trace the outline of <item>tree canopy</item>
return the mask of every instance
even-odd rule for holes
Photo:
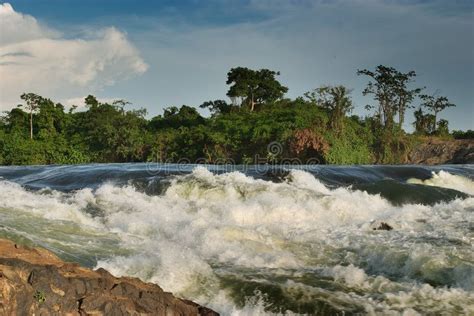
[[[89,95],[84,99],[85,108],[73,107],[67,110],[62,104],[33,93],[25,93],[20,97],[25,103],[4,113],[0,118],[0,164],[14,165],[29,164],[68,164],[94,162],[139,162],[148,161],[202,163],[268,163],[272,162],[285,163],[285,159],[297,159],[301,163],[315,160],[322,163],[348,164],[359,163],[398,163],[403,161],[407,151],[422,136],[450,137],[447,120],[437,118],[440,112],[455,105],[443,96],[418,95],[422,89],[411,87],[416,75],[414,71],[403,73],[391,67],[379,66],[374,71],[362,70],[358,74],[367,76],[371,79],[362,93],[373,96],[377,104],[369,109],[374,110],[368,117],[349,116],[353,106],[351,95],[352,90],[342,85],[324,85],[293,99],[283,98],[288,89],[274,79],[280,73],[266,69],[256,70],[240,67],[230,69],[226,82],[230,85],[228,96],[243,101],[230,103],[224,100],[209,100],[196,107],[187,105],[166,107],[162,114],[148,119],[145,109],[129,109],[130,105],[127,101],[101,102],[93,95]],[[415,134],[405,133],[402,126],[406,110],[413,106],[417,101],[419,108],[415,113]],[[456,131],[453,137],[462,138],[473,137],[471,132]],[[198,109],[209,109],[210,117],[203,116]],[[394,121],[397,112],[399,116],[398,125]]]
[[[267,69],[254,70],[244,67],[237,67],[230,70],[227,75],[227,84],[231,85],[227,93],[227,96],[234,100],[240,100],[242,104],[249,106],[250,111],[254,111],[256,105],[273,102],[282,98],[284,94],[288,91],[288,88],[283,86],[274,78],[281,73]]]
[[[397,113],[399,114],[399,120],[398,125],[401,129],[404,122],[406,109],[412,107],[412,103],[416,96],[421,92],[421,88],[410,89],[408,85],[413,81],[416,76],[416,72],[412,70],[406,73],[401,72],[392,67],[380,65],[373,71],[365,69],[356,71],[358,75],[363,75],[368,76],[370,80],[363,92],[364,95],[372,95],[378,103],[376,107],[376,115],[386,129],[391,130],[394,125],[394,118]],[[368,108],[375,108],[369,105]]]
[[[330,125],[329,127],[334,129],[336,133],[340,133],[344,125],[344,118],[353,108],[352,101],[350,97],[351,90],[348,89],[344,86],[341,85],[337,86],[322,86],[313,90],[313,91],[305,93],[305,97],[319,106],[328,110],[330,115]]]

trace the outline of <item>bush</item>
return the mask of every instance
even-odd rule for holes
[[[456,139],[474,139],[474,130],[460,131],[462,130],[456,130],[452,132],[452,136]]]

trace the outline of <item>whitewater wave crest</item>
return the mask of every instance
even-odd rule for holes
[[[131,185],[104,184],[93,190],[89,188],[67,193],[51,190],[29,191],[19,185],[0,180],[0,212],[5,224],[4,234],[20,233],[33,240],[39,240],[60,254],[77,255],[77,249],[94,249],[88,254],[96,267],[103,267],[118,275],[129,275],[160,284],[164,289],[192,299],[226,314],[244,315],[253,313],[295,311],[296,306],[308,306],[314,310],[383,313],[389,311],[415,311],[424,298],[429,298],[433,304],[425,304],[425,311],[438,312],[441,300],[447,300],[455,309],[471,299],[474,288],[474,257],[472,249],[473,196],[433,205],[413,204],[394,205],[380,195],[346,187],[330,188],[306,171],[294,170],[280,183],[256,179],[239,172],[215,174],[199,166],[191,174],[175,177],[162,195],[148,195]],[[437,183],[471,194],[472,180],[439,172],[421,184]],[[390,224],[392,231],[373,230],[382,222]],[[275,304],[278,299],[277,293],[284,293],[281,305]]]
[[[458,175],[454,175],[442,170],[438,172],[432,172],[432,177],[429,179],[423,180],[412,178],[407,181],[408,183],[439,187],[452,189],[472,195],[474,195],[474,181],[464,177]]]

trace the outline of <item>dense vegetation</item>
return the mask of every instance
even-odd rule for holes
[[[442,137],[450,137],[447,120],[437,120],[437,114],[445,108],[454,105],[444,96],[421,94],[423,89],[412,87],[416,72],[402,73],[391,67],[379,66],[373,71],[367,69],[358,71],[359,75],[368,77],[369,81],[363,94],[373,96],[374,103],[368,107],[373,113],[365,118],[349,115],[352,109],[351,90],[343,86],[325,86],[314,89],[293,100],[283,97],[288,90],[276,78],[280,73],[266,69],[256,71],[241,67],[231,69],[226,82],[230,86],[227,94],[232,101],[216,100],[203,103],[200,107],[210,110],[211,117],[203,117],[194,107],[186,106],[166,108],[163,114],[150,119],[146,118],[146,110],[126,110],[127,102],[120,100],[110,103],[101,103],[92,95],[85,98],[86,110],[77,112],[76,106],[67,111],[62,104],[32,93],[22,94],[23,104],[7,112],[0,119],[0,164],[14,165],[31,164],[69,164],[93,162],[137,162],[148,161],[204,163],[277,163],[314,162],[339,164],[378,163],[402,163],[408,151],[422,136],[435,135]],[[419,109],[415,111],[414,134],[407,134],[402,127],[407,109],[414,106],[415,100],[419,100]],[[472,138],[472,131],[464,132],[456,131],[454,138]]]

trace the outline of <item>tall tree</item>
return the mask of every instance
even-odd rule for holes
[[[51,137],[59,133],[63,130],[65,124],[64,107],[60,104],[55,104],[51,99],[43,98],[40,103],[37,114],[35,116],[36,121],[35,126],[37,129],[37,137]]]
[[[29,131],[29,114],[22,110],[19,105],[19,107],[13,108],[10,112],[6,112],[5,111],[6,115],[4,119],[6,123],[6,128],[9,133],[15,132],[23,135]]]
[[[228,72],[226,84],[231,85],[227,93],[230,98],[242,99],[246,105],[250,106],[250,111],[254,111],[255,105],[265,102],[273,102],[283,97],[284,93],[288,92],[288,88],[281,85],[275,77],[281,73],[266,69],[262,69],[257,71],[244,67],[236,67],[238,68],[233,68]]]
[[[398,124],[400,129],[402,129],[405,117],[405,113],[408,108],[413,108],[412,103],[415,98],[422,90],[422,88],[409,89],[408,86],[411,82],[413,82],[416,75],[415,71],[410,71],[407,73],[402,73],[398,72],[396,76],[395,96],[395,100],[398,105],[397,111],[398,109],[399,119]]]
[[[40,105],[41,100],[42,102],[42,97],[36,94],[32,93],[23,93],[20,98],[26,102],[26,106],[25,107],[28,112],[29,110],[30,118],[30,139],[33,139],[33,113],[36,112]]]
[[[341,85],[336,86],[324,86],[317,88],[310,92],[305,93],[305,96],[311,101],[324,108],[328,109],[330,114],[330,127],[334,129],[338,133],[342,131],[344,123],[344,118],[353,108],[350,96],[351,90]]]
[[[363,95],[374,94],[374,99],[378,101],[378,105],[376,115],[380,117],[381,122],[387,130],[391,130],[394,122],[394,116],[399,112],[399,122],[400,128],[404,121],[404,115],[407,108],[411,106],[411,103],[416,95],[422,90],[420,89],[408,89],[408,85],[416,75],[415,71],[410,71],[406,73],[401,72],[392,67],[380,65],[376,67],[375,71],[371,71],[366,69],[357,71],[357,75],[365,75],[371,78],[365,89],[363,91]]]
[[[437,121],[437,114],[447,108],[457,106],[454,104],[449,102],[448,98],[444,96],[435,97],[434,95],[421,95],[420,97],[422,100],[422,106],[428,109],[433,112],[434,118],[434,124],[436,127]]]

